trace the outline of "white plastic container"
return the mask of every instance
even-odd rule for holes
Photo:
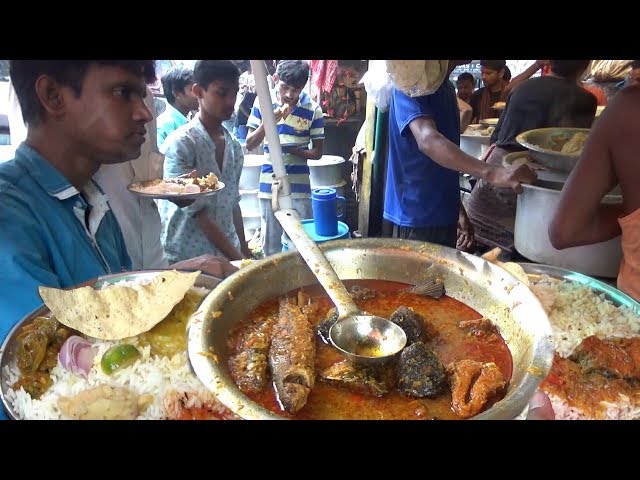
[[[260,170],[265,158],[264,155],[245,154],[243,166],[239,182],[239,190],[254,190],[259,189]]]

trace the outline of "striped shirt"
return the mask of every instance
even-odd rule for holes
[[[314,102],[306,92],[302,92],[297,105],[286,118],[279,121],[277,126],[281,147],[301,146],[307,148],[311,140],[324,139],[324,120],[322,110],[318,104]],[[311,194],[309,172],[307,160],[292,154],[283,153],[283,161],[290,181],[292,198],[309,198]],[[259,198],[271,198],[271,191],[273,167],[268,157],[268,146],[265,139],[264,149],[265,153],[265,163],[261,166]],[[256,98],[247,124],[247,128],[256,129],[262,124],[262,120],[258,98]],[[271,93],[274,110],[282,105],[277,99],[277,93],[274,89]]]

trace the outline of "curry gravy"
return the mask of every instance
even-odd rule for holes
[[[376,298],[355,301],[359,308],[371,314],[387,318],[400,306],[410,307],[431,323],[439,333],[438,339],[429,345],[445,367],[454,361],[469,359],[483,362],[495,362],[505,379],[510,379],[512,372],[512,357],[502,337],[495,335],[483,337],[474,335],[458,327],[459,321],[479,319],[481,315],[471,308],[456,300],[445,295],[438,300],[400,291],[408,286],[400,283],[384,281],[357,280],[344,282],[348,289],[355,284],[375,290],[378,294]],[[253,400],[269,410],[287,418],[304,419],[460,419],[451,409],[451,394],[448,388],[445,393],[434,399],[419,399],[407,397],[394,390],[379,398],[355,393],[345,389],[325,383],[317,379],[305,406],[294,415],[282,411],[279,406],[271,382],[262,392],[246,394]],[[231,334],[229,342],[232,346],[242,339],[248,329],[255,328],[256,322],[278,314],[278,299],[271,299],[257,308]],[[330,299],[318,285],[303,289],[319,307],[308,317],[315,329],[333,305]],[[316,372],[344,359],[336,349],[325,344],[316,333]]]

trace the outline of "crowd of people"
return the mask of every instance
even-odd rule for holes
[[[14,159],[0,165],[0,223],[0,264],[4,288],[0,292],[0,341],[19,320],[41,304],[37,286],[68,288],[109,273],[158,268],[198,269],[221,278],[236,270],[228,261],[250,258],[239,203],[239,181],[246,149],[265,152],[260,178],[261,242],[265,256],[282,251],[282,228],[271,211],[274,181],[261,110],[249,64],[223,60],[199,60],[192,69],[178,64],[161,77],[167,107],[158,117],[148,85],[157,79],[153,60],[15,60],[11,61],[12,141],[19,144]],[[459,75],[455,85],[447,79],[454,68],[470,60],[450,60],[446,79],[428,95],[414,97],[395,87],[392,91],[389,114],[389,145],[383,216],[392,237],[426,241],[456,248],[471,248],[475,241],[513,251],[513,233],[508,220],[515,215],[515,200],[524,183],[535,183],[536,173],[526,165],[502,166],[503,156],[523,148],[514,140],[520,132],[541,127],[591,127],[598,104],[607,104],[565,186],[548,234],[556,249],[593,243],[622,235],[623,260],[617,286],[640,301],[640,197],[635,187],[640,179],[634,163],[640,135],[640,115],[640,61],[633,61],[622,91],[609,99],[581,81],[589,60],[538,60],[513,79],[504,60],[481,61],[483,87],[476,90],[476,80],[469,72]],[[271,101],[294,206],[302,218],[312,218],[308,160],[322,157],[325,133],[322,108],[305,90],[310,74],[308,61],[281,59],[269,73]],[[226,186],[219,194],[190,201],[151,200],[134,194],[126,188],[134,181],[205,175],[213,172]],[[470,123],[499,117],[486,157],[478,159],[460,150],[460,135]],[[467,203],[461,203],[458,173],[466,172],[477,180]],[[619,183],[624,203],[616,206],[600,204],[602,197]],[[530,418],[551,418],[547,400],[538,396]],[[531,79],[541,69],[547,74]]]

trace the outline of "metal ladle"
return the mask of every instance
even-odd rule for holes
[[[296,210],[290,209],[279,209],[274,214],[304,260],[332,300],[338,312],[338,321],[329,329],[329,338],[332,344],[347,358],[354,363],[371,366],[385,364],[405,347],[407,340],[404,330],[395,323],[381,317],[364,314],[353,301],[347,290],[318,246],[306,233]]]
[[[368,365],[378,365],[387,362],[403,349],[407,341],[405,332],[396,324],[384,318],[363,314],[355,304],[343,284],[318,246],[306,233],[297,212],[293,207],[290,185],[282,157],[282,150],[276,124],[272,100],[267,81],[267,71],[263,60],[250,60],[264,126],[265,136],[269,146],[269,153],[273,171],[274,182],[272,206],[276,217],[302,257],[336,306],[338,313],[338,319],[329,332],[330,341],[342,354],[353,362]]]

